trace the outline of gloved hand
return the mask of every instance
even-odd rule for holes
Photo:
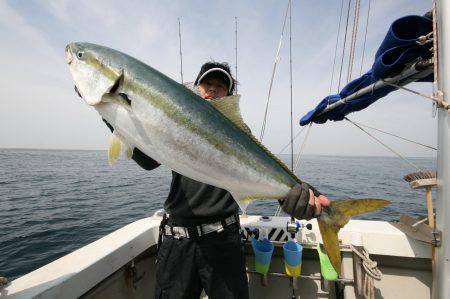
[[[326,206],[330,205],[330,201],[323,195],[313,187],[303,181],[301,184],[296,184],[289,192],[286,198],[283,202],[281,206],[282,210],[291,216],[300,219],[304,219],[309,220],[319,216],[321,212],[321,206]]]

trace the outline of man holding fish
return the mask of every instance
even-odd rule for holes
[[[232,96],[235,82],[231,75],[228,65],[211,62],[203,65],[195,82],[200,96],[149,66],[128,55],[106,47],[88,43],[72,43],[66,46],[66,61],[74,79],[76,92],[88,104],[95,108],[113,132],[109,153],[109,162],[114,163],[123,151],[145,169],[150,170],[163,164],[172,169],[173,178],[169,194],[164,206],[168,216],[164,217],[160,227],[161,240],[157,257],[155,298],[198,298],[203,288],[210,298],[248,298],[248,285],[245,268],[245,260],[240,241],[238,207],[244,212],[251,201],[262,199],[282,200],[282,209],[292,217],[307,219],[318,217],[318,224],[327,253],[336,272],[340,273],[341,265],[338,232],[349,220],[351,216],[375,210],[386,206],[390,202],[381,199],[337,200],[330,203],[327,198],[293,174],[291,170],[256,139],[245,124],[239,111],[239,96]]]
[[[245,270],[245,259],[242,247],[240,242],[239,207],[229,192],[223,189],[199,182],[184,176],[173,171],[170,191],[164,206],[166,213],[161,224],[159,246],[156,271],[156,298],[199,298],[203,288],[210,298],[248,298],[248,285]],[[207,62],[202,66],[195,82],[199,94],[204,100],[208,101],[232,95],[235,88],[236,81],[232,77],[228,63]],[[329,205],[328,199],[308,184],[303,182],[294,186],[289,193],[286,200],[282,201],[282,208],[286,213],[299,219],[310,219],[320,214],[321,205]],[[140,166],[148,171],[161,165],[135,148],[132,157]],[[105,121],[112,131],[112,127]]]

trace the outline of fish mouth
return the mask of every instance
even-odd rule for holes
[[[65,57],[67,64],[71,64],[73,60],[73,56],[72,52],[70,48],[70,45],[67,45],[65,49]]]

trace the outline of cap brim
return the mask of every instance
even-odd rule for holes
[[[203,79],[208,75],[214,72],[220,72],[225,75],[228,79],[229,82],[228,87],[228,91],[230,94],[233,84],[233,80],[230,74],[226,71],[221,68],[211,68],[202,74],[202,75],[198,80],[197,86],[199,84],[200,84]]]

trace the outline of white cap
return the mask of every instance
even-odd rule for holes
[[[216,71],[223,72],[221,73],[225,74],[229,81],[228,92],[229,93],[231,93],[231,91],[233,84],[233,80],[231,76],[228,72],[221,68],[212,68],[204,72],[198,80],[196,85],[200,84],[203,79],[209,74]]]

